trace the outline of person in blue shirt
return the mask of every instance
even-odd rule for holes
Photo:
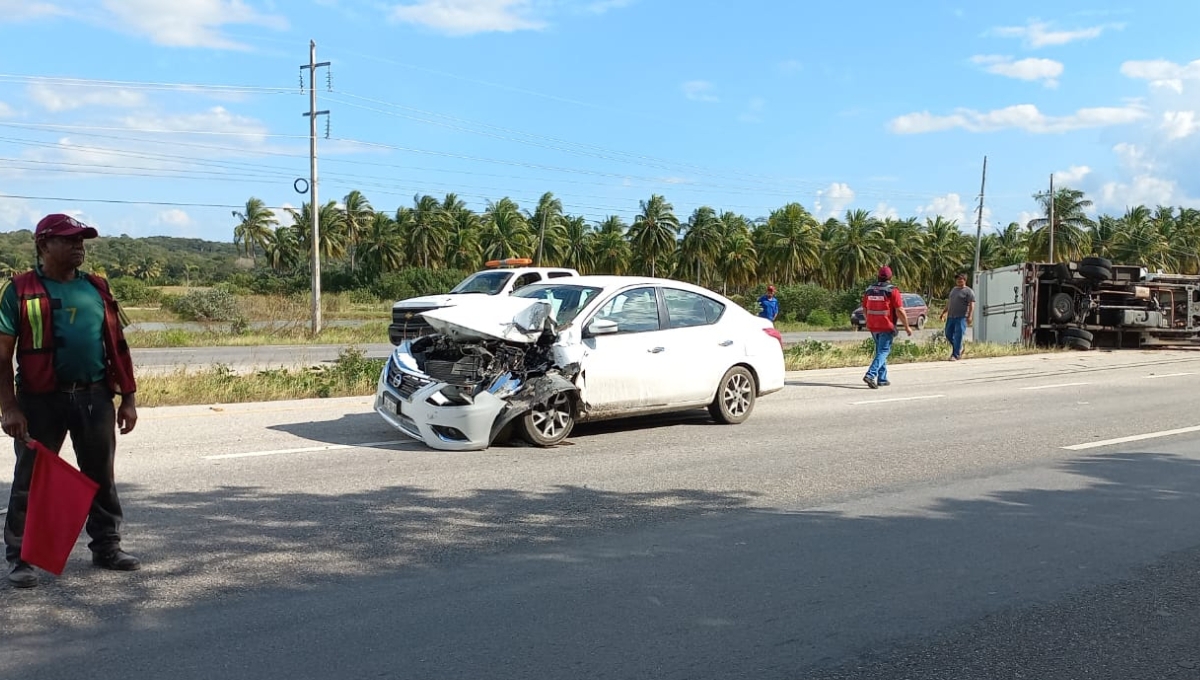
[[[779,302],[775,296],[775,287],[768,285],[766,293],[757,300],[761,310],[759,316],[774,322],[779,312]]]

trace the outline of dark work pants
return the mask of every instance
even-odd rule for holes
[[[107,552],[120,547],[119,529],[122,518],[122,512],[114,481],[114,465],[116,441],[114,395],[104,383],[98,383],[79,391],[38,395],[18,394],[18,402],[27,419],[30,436],[52,450],[59,452],[69,432],[79,469],[99,485],[86,525],[86,530],[91,540],[88,546],[93,552]],[[7,560],[12,563],[19,559],[35,457],[35,452],[20,441],[15,441],[16,463],[4,533]]]

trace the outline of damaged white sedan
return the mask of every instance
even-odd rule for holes
[[[564,441],[576,423],[706,407],[717,422],[736,424],[749,418],[757,397],[782,389],[785,380],[781,337],[770,321],[754,316],[724,297],[703,288],[672,280],[617,276],[585,276],[526,286],[512,295],[423,313],[434,333],[400,343],[380,374],[374,410],[398,430],[439,450],[480,450],[513,433],[534,445],[548,447]]]

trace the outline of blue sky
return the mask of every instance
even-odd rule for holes
[[[0,230],[28,228],[47,212],[75,213],[108,234],[189,236],[229,242],[234,222],[229,210],[255,195],[274,207],[300,205],[293,180],[308,176],[308,99],[298,85],[310,38],[332,73],[318,72],[318,108],[330,110],[328,139],[321,119],[319,199],[338,199],[357,187],[379,211],[411,204],[414,194],[455,192],[477,210],[506,195],[530,210],[541,192],[554,191],[568,212],[597,220],[615,213],[630,221],[651,193],[665,194],[682,220],[703,204],[757,218],[795,200],[822,218],[860,207],[881,216],[946,216],[973,230],[983,156],[988,156],[985,225],[1028,220],[1036,206],[1031,195],[1054,181],[1086,191],[1098,210],[1116,214],[1137,203],[1200,206],[1200,49],[1194,39],[1200,3],[1142,1],[1140,5],[1087,2],[970,3],[931,1],[826,3],[687,0],[0,0]]]

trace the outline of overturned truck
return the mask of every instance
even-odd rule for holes
[[[996,343],[1067,347],[1072,349],[1200,346],[1200,276],[1151,273],[1144,266],[1115,264],[1102,257],[1090,257],[1070,263],[1023,263],[979,272],[973,285],[977,295],[974,322],[976,340]]]

